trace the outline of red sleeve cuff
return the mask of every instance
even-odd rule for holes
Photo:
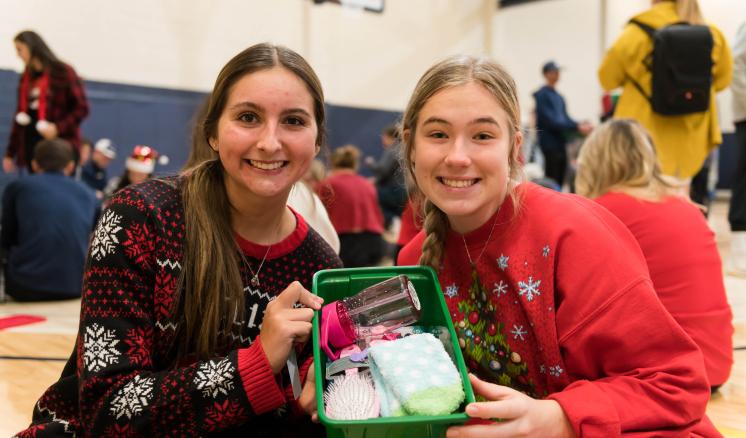
[[[548,395],[547,399],[554,400],[559,403],[572,426],[576,436],[602,436],[609,437],[621,435],[621,427],[619,418],[611,402],[602,390],[592,383],[586,380],[580,380],[573,383],[561,391]]]
[[[299,373],[301,380],[301,381],[304,385],[310,368],[311,367],[312,367],[314,363],[314,359],[313,355],[312,355],[307,358],[305,362],[300,366]]]
[[[282,389],[278,386],[269,363],[265,354],[259,337],[257,337],[251,346],[238,351],[238,370],[248,399],[254,412],[258,415],[274,410],[284,405],[286,401]]]

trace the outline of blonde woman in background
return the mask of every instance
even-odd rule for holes
[[[712,59],[713,63],[709,107],[707,111],[675,116],[662,115],[654,112],[647,97],[651,95],[651,73],[647,66],[647,58],[653,49],[652,39],[639,26],[629,23],[624,29],[621,35],[606,53],[598,72],[602,87],[607,91],[623,86],[623,91],[614,113],[614,118],[629,118],[637,120],[649,131],[657,148],[662,174],[674,181],[683,184],[685,193],[692,179],[701,169],[709,152],[722,142],[716,107],[715,93],[728,87],[732,76],[732,61],[730,49],[721,31],[714,25],[709,25],[713,40]],[[656,29],[682,21],[697,25],[706,24],[696,0],[652,0],[652,8],[632,18]],[[638,89],[637,84],[644,90],[645,95]]]
[[[727,380],[733,363],[732,348],[732,313],[726,297],[721,262],[714,234],[697,206],[681,195],[662,177],[654,149],[644,128],[636,121],[621,119],[605,123],[595,130],[581,148],[576,185],[579,194],[593,199],[619,218],[635,236],[645,256],[654,287],[662,303],[674,318],[702,350],[709,381],[713,391]]]

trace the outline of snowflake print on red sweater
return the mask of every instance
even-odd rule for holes
[[[476,270],[472,270],[472,283],[467,294],[459,301],[458,306],[462,319],[455,321],[459,344],[464,352],[467,364],[472,371],[477,371],[482,378],[489,376],[488,380],[513,388],[535,397],[535,385],[528,375],[528,367],[518,352],[513,351],[506,339],[503,322],[495,322],[495,306],[486,293],[486,289],[482,284]],[[523,341],[524,332],[519,332]]]

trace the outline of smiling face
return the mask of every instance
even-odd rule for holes
[[[490,92],[477,83],[471,82],[465,84],[442,89],[431,97],[423,106],[418,116],[411,159],[414,164],[414,174],[418,186],[425,196],[447,215],[452,228],[458,232],[463,233],[476,229],[490,218],[502,203],[507,193],[510,172],[509,157],[511,153],[517,154],[521,140],[520,132],[515,133],[517,145],[513,148],[507,114]]]
[[[218,121],[216,135],[210,139],[210,146],[217,151],[226,174],[225,183],[229,199],[233,205],[240,204],[239,199],[258,201],[272,199],[285,203],[292,185],[303,176],[318,151],[316,143],[318,128],[314,116],[314,102],[304,82],[284,67],[274,67],[247,74],[237,81],[231,88],[223,111]]]

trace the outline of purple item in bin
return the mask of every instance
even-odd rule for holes
[[[339,356],[339,350],[354,343],[358,340],[385,333],[403,326],[409,325],[418,321],[420,317],[420,303],[413,285],[406,275],[400,275],[368,287],[353,296],[327,304],[322,308],[320,332],[320,345],[331,359],[336,360]]]

